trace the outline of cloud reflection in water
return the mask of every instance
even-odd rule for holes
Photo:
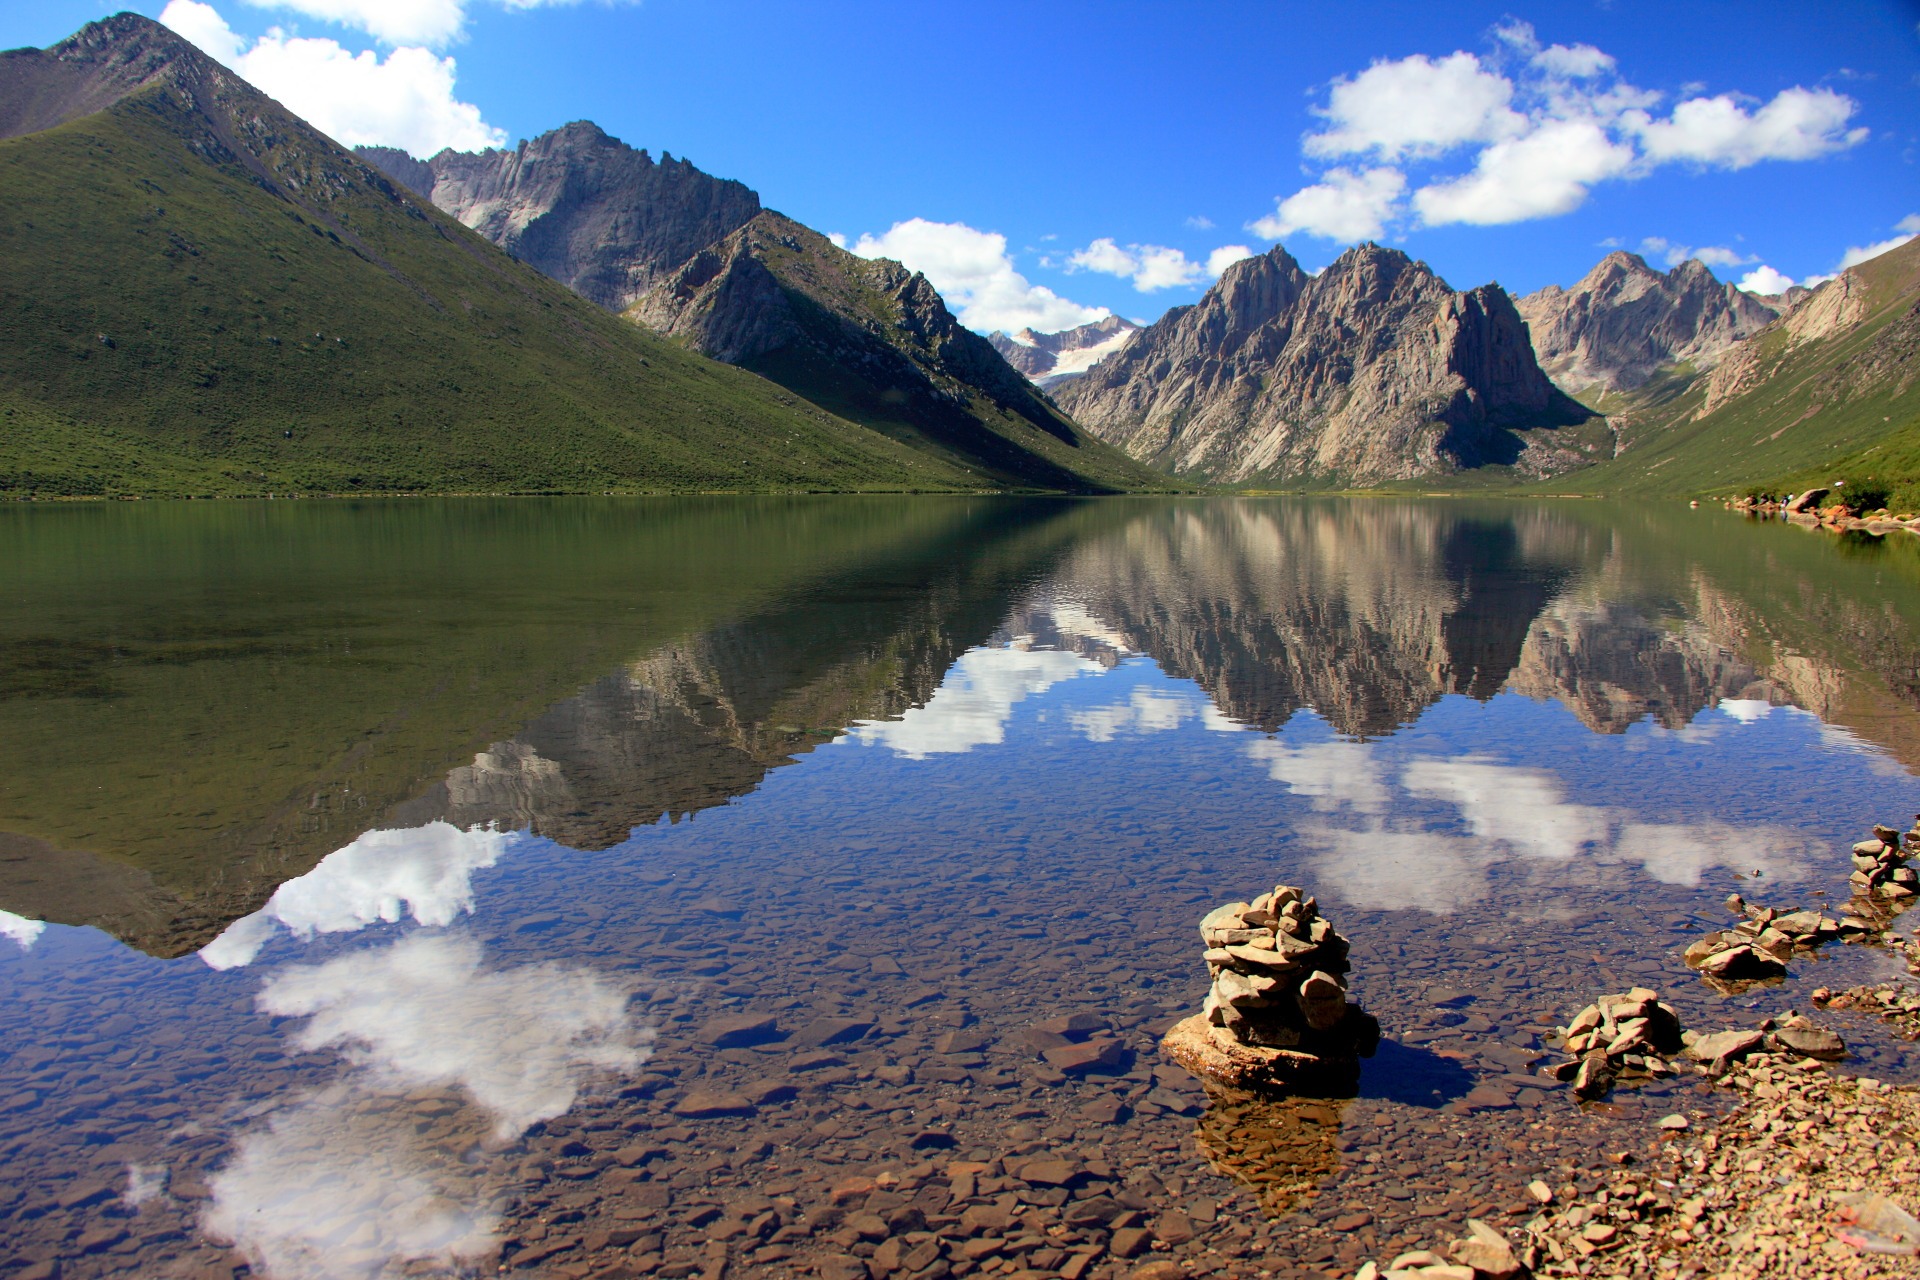
[[[505,1175],[486,1154],[535,1123],[565,1113],[594,1078],[636,1070],[650,1053],[654,1032],[629,1020],[626,993],[584,966],[550,962],[489,970],[477,941],[459,936],[417,933],[397,943],[312,965],[283,968],[265,983],[256,1003],[267,1014],[310,1018],[293,1039],[304,1050],[340,1049],[347,1063],[336,1080],[272,1112],[265,1123],[238,1138],[233,1156],[210,1180],[214,1199],[203,1220],[210,1234],[232,1243],[277,1280],[372,1280],[422,1260],[453,1266],[494,1248],[496,1188]],[[423,1090],[456,1095],[470,1105],[447,1102],[425,1116],[418,1110]]]
[[[863,745],[882,745],[907,758],[924,759],[937,754],[965,753],[977,746],[1001,744],[1013,706],[1066,680],[1082,676],[1106,674],[1107,667],[1078,654],[1062,650],[1015,647],[976,648],[961,655],[925,705],[908,710],[897,720],[855,722],[848,739]]]
[[[394,923],[409,916],[424,926],[445,926],[473,908],[471,872],[493,866],[504,851],[510,835],[488,828],[463,830],[443,821],[415,828],[370,831],[323,859],[311,872],[283,883],[261,909],[236,921],[198,953],[210,967],[223,970],[249,965],[279,926],[304,940],[319,934],[355,931],[377,922]]]
[[[30,949],[46,927],[44,922],[23,917],[0,909],[0,937],[9,938],[16,942],[23,951]]]

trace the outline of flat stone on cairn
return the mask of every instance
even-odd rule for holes
[[[1176,1024],[1161,1041],[1163,1055],[1199,1077],[1236,1088],[1259,1089],[1321,1088],[1343,1084],[1357,1072],[1357,1058],[1372,1055],[1379,1038],[1378,1022],[1347,1000],[1348,944],[1319,913],[1315,900],[1293,886],[1278,886],[1251,902],[1230,903],[1209,913],[1200,924],[1211,983],[1202,1012]]]

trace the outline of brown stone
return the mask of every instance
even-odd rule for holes
[[[1357,1063],[1350,1059],[1329,1059],[1288,1049],[1244,1044],[1214,1034],[1204,1015],[1194,1015],[1174,1025],[1161,1040],[1161,1052],[1167,1059],[1199,1077],[1239,1088],[1287,1087],[1357,1070]]]

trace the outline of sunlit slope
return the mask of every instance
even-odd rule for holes
[[[1887,460],[1881,477],[1912,485],[1920,478],[1920,396],[1913,388],[1920,353],[1920,240],[1849,270],[1781,321],[1748,339],[1718,368],[1665,403],[1608,405],[1623,421],[1621,457],[1533,487],[1564,492],[1706,495],[1832,479],[1876,456]]]
[[[152,23],[125,14],[76,36],[117,57],[131,44],[164,69],[154,81],[96,113],[0,142],[0,491],[17,495],[250,493],[266,491],[479,491],[982,487],[961,469],[824,411],[753,375],[686,352],[600,310],[459,226]],[[8,53],[9,70],[50,54]]]

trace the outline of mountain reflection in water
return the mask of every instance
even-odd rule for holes
[[[705,558],[726,565],[773,540],[813,541],[808,561],[719,603],[730,616],[659,644],[547,706],[509,737],[467,746],[469,762],[408,782],[423,753],[366,742],[290,789],[278,815],[241,814],[233,825],[182,824],[158,774],[111,735],[181,715],[172,701],[254,673],[246,655],[196,655],[200,680],[135,684],[142,661],[126,661],[116,715],[95,727],[91,702],[44,689],[0,702],[28,740],[62,719],[78,735],[23,769],[0,799],[0,902],[18,939],[34,920],[97,924],[161,955],[201,948],[218,933],[230,949],[272,916],[298,932],[330,927],[288,917],[328,834],[348,859],[359,842],[339,828],[353,814],[364,832],[438,824],[529,831],[581,850],[607,849],[663,815],[678,818],[750,793],[770,771],[840,737],[915,758],[995,744],[1012,709],[1028,696],[1143,655],[1205,697],[1136,693],[1128,704],[1073,713],[1089,741],[1196,718],[1211,728],[1275,732],[1305,711],[1335,735],[1310,745],[1265,738],[1248,749],[1277,779],[1333,817],[1304,835],[1339,859],[1364,846],[1383,886],[1398,876],[1391,811],[1410,796],[1454,802],[1472,830],[1446,880],[1471,893],[1471,864],[1500,843],[1552,861],[1589,846],[1685,876],[1687,850],[1726,842],[1727,832],[1668,833],[1560,803],[1554,778],[1477,762],[1425,762],[1390,777],[1370,751],[1450,693],[1484,701],[1504,689],[1565,706],[1595,733],[1618,734],[1645,720],[1682,733],[1716,704],[1744,723],[1776,706],[1801,708],[1880,745],[1910,769],[1920,758],[1920,666],[1906,621],[1920,605],[1911,550],[1848,562],[1808,537],[1691,512],[1621,512],[1593,505],[1304,500],[998,504],[974,502],[866,505],[863,519],[822,531],[786,510],[745,510],[734,524],[663,508],[658,543],[731,531]],[[535,555],[550,584],[473,621],[491,695],[547,687],[610,637],[547,649],[519,646],[543,607],[623,614],[618,579],[589,579]],[[428,576],[442,551],[431,512],[386,542],[375,597]],[[189,592],[112,623],[154,645],[206,626]],[[579,541],[646,558],[652,592],[697,597],[701,582],[675,579],[652,542],[590,523]],[[381,662],[434,664],[441,627],[383,621]],[[90,795],[69,785],[84,765],[107,769],[126,794],[111,830],[95,827]],[[301,618],[258,644],[288,652],[353,641]],[[284,700],[272,732],[293,744],[335,729]],[[410,893],[397,885],[361,910],[387,920]],[[440,672],[438,698],[460,702],[458,666]],[[207,558],[205,529],[170,530]],[[455,710],[471,721],[500,711],[471,700]],[[429,750],[449,755],[461,749],[450,728]],[[515,645],[504,674],[486,646]],[[242,791],[254,762],[227,760]],[[183,839],[157,853],[161,821]],[[365,713],[386,718],[418,714],[391,704]],[[243,686],[227,700],[238,709],[256,701]]]
[[[0,1196],[0,1255],[78,1275],[197,1274],[242,1261],[277,1280],[515,1271],[582,1276],[612,1257],[642,1274],[803,1271],[836,1249],[847,1178],[886,1172],[862,1207],[950,1236],[963,1207],[1029,1214],[993,1248],[1053,1272],[1128,1205],[1178,1214],[1244,1187],[1259,1212],[1186,1222],[1206,1248],[1323,1261],[1340,1255],[1315,1206],[1366,1203],[1382,1257],[1425,1222],[1402,1184],[1444,1189],[1455,1218],[1564,1161],[1612,1148],[1656,1094],[1587,1116],[1532,1074],[1543,1018],[1633,981],[1657,984],[1690,1016],[1718,1016],[1715,995],[1666,962],[1733,884],[1772,900],[1844,889],[1844,834],[1913,801],[1920,754],[1920,557],[1900,543],[1846,555],[1799,531],[1696,512],[1576,504],[1309,500],[914,500],[458,504],[0,512],[0,635],[0,738],[17,747],[0,796],[0,1141],[23,1180]],[[1312,887],[1355,941],[1355,989],[1390,1034],[1352,1100],[1208,1098],[1152,1054],[1155,1034],[1200,999],[1195,920],[1226,893],[1280,877]],[[1084,1075],[1048,1064],[1044,1019],[1083,1014],[1119,1047]],[[1881,959],[1852,947],[1792,979],[1842,981]],[[1017,1171],[1059,1152],[1076,1162],[1072,1190]],[[1862,1069],[1912,1074],[1899,1047],[1865,1043]],[[1471,1113],[1477,1162],[1442,1176]]]

